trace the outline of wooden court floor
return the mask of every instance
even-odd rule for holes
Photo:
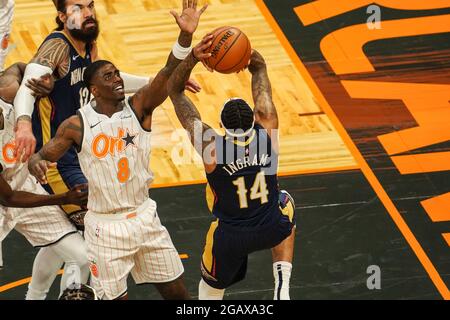
[[[437,0],[381,2],[382,28],[372,32],[367,29],[367,4],[362,1],[337,2],[332,0],[211,0],[196,38],[220,25],[237,25],[249,35],[253,45],[266,57],[274,89],[274,96],[281,118],[281,138],[280,187],[289,190],[296,200],[297,229],[291,291],[292,299],[450,299],[450,169],[448,165],[450,142],[448,116],[450,60],[450,2]],[[150,163],[157,177],[150,194],[158,203],[158,211],[183,259],[187,287],[195,299],[200,275],[199,265],[205,236],[212,219],[204,200],[204,178],[200,163],[180,164],[172,162],[171,152],[182,143],[172,133],[180,127],[170,104],[166,102],[156,115],[155,146]],[[177,31],[168,10],[178,6],[178,0],[164,1],[96,1],[102,28],[100,43],[101,56],[114,61],[123,71],[153,75],[163,63]],[[51,1],[18,0],[13,35],[15,47],[7,62],[19,60],[27,61],[42,39],[53,27],[52,19],[54,12]],[[193,98],[205,120],[212,126],[217,126],[218,101],[238,95],[250,100],[249,75],[245,73],[229,76],[208,73],[199,66],[193,73],[205,90]],[[0,271],[0,299],[23,299],[35,252],[15,231],[4,242],[5,269]],[[271,299],[273,282],[270,252],[258,252],[250,256],[247,279],[227,290],[226,299]],[[130,281],[130,296],[134,299],[159,299],[156,290],[149,286],[136,287]],[[367,284],[369,266],[379,266],[381,271],[381,289],[371,290]],[[54,299],[58,291],[56,282],[49,296]]]
[[[199,1],[199,5],[210,4],[201,21],[195,37],[196,41],[209,31],[224,25],[238,26],[249,36],[253,47],[261,52],[267,60],[274,90],[274,97],[280,118],[281,151],[280,172],[312,171],[355,166],[355,161],[337,133],[330,121],[318,105],[313,95],[253,0],[211,0]],[[96,0],[95,4],[101,29],[101,33],[98,41],[100,58],[112,61],[123,71],[141,75],[154,75],[164,64],[178,33],[178,27],[168,10],[180,8],[181,0],[156,1],[152,0]],[[191,161],[174,163],[172,155],[182,149],[188,148],[187,136],[178,121],[171,103],[167,101],[155,113],[152,157],[150,165],[155,174],[155,185],[184,183],[205,179],[202,167],[199,157],[192,157]],[[17,0],[11,39],[14,47],[6,62],[29,61],[45,37],[55,26],[54,19],[56,12],[51,0]],[[199,94],[190,96],[201,112],[203,120],[214,128],[219,128],[219,115],[223,102],[229,98],[239,96],[251,102],[251,78],[248,72],[231,75],[224,75],[208,72],[200,65],[193,71],[193,77],[202,85],[203,91]]]

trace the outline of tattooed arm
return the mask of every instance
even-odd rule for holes
[[[15,151],[16,155],[23,155],[22,161],[26,162],[30,156],[34,153],[36,142],[35,138],[32,132],[31,120],[31,116],[33,112],[35,100],[31,89],[27,87],[27,81],[33,78],[38,78],[47,74],[55,74],[57,79],[66,75],[69,69],[69,46],[61,39],[52,39],[43,43],[36,55],[26,67],[24,78],[15,98],[14,103],[16,114],[16,146]]]
[[[202,122],[200,114],[194,104],[184,93],[184,83],[189,77],[193,69],[199,61],[209,57],[211,53],[203,53],[211,45],[212,35],[209,35],[202,40],[182,63],[180,63],[169,79],[168,87],[170,98],[174,106],[178,118],[183,127],[188,133],[192,143],[196,150],[202,157],[207,173],[212,172],[215,168],[215,154],[212,149],[210,155],[204,152],[215,136],[215,132],[206,124]]]
[[[271,133],[271,129],[278,129],[278,117],[276,109],[272,99],[272,90],[270,81],[268,76],[266,64],[261,54],[255,50],[253,50],[250,62],[249,69],[252,75],[252,88],[253,98],[255,106],[254,110],[256,121],[264,127],[268,132],[270,136]]]
[[[63,39],[55,38],[56,39],[51,39],[44,42],[36,54],[30,62],[49,67],[54,73],[56,78],[58,79],[62,78],[67,75],[70,67],[70,59],[69,61],[70,50],[69,46]]]
[[[33,155],[30,159],[28,166],[30,173],[38,179],[41,183],[46,184],[46,172],[51,165],[58,160],[73,146],[81,146],[83,131],[80,117],[76,115],[67,119],[59,126],[55,136],[46,144],[42,148],[38,153]]]
[[[164,102],[168,98],[167,81],[172,73],[181,61],[175,57],[171,51],[165,66],[162,68],[151,82],[142,88],[131,98],[133,106],[145,129],[151,130],[151,117],[154,109]],[[206,5],[197,11],[197,0],[183,0],[183,10],[180,17],[175,11],[171,11],[181,31],[178,38],[178,42],[181,47],[187,48],[191,46],[193,34],[197,28],[201,16],[208,6]]]

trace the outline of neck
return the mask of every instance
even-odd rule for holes
[[[67,26],[65,26],[64,33],[71,41],[76,50],[83,55],[87,54],[86,53],[86,43],[73,37],[72,36],[67,28]]]
[[[107,115],[108,117],[112,117],[114,113],[122,111],[124,107],[124,101],[110,100],[105,100],[100,98],[96,98],[95,101],[95,105],[94,110],[99,113]]]

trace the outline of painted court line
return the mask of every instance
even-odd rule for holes
[[[401,232],[423,266],[437,289],[444,299],[450,300],[450,292],[440,275],[411,230],[404,220],[364,158],[356,146],[333,110],[295,51],[265,4],[263,0],[255,0],[256,3],[266,20],[273,30],[299,72],[307,83],[310,89],[329,118],[356,160],[365,176]]]

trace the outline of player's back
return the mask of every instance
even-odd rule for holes
[[[148,186],[154,178],[149,167],[149,160],[151,149],[151,133],[143,129],[127,99],[123,110],[112,115],[112,117],[96,112],[93,107],[95,100],[79,110],[83,123],[83,137],[81,149],[78,155],[81,168],[88,181],[89,191],[88,209],[96,213],[109,214],[128,212],[135,209],[144,203],[148,198]]]
[[[271,140],[264,128],[256,123],[255,128],[246,141],[226,137],[218,136],[215,143],[217,164],[216,169],[211,173],[207,175],[209,185],[214,195],[213,214],[222,221],[232,225],[243,227],[256,227],[270,222],[273,214],[278,207],[278,184],[277,173],[278,155],[273,149]]]

